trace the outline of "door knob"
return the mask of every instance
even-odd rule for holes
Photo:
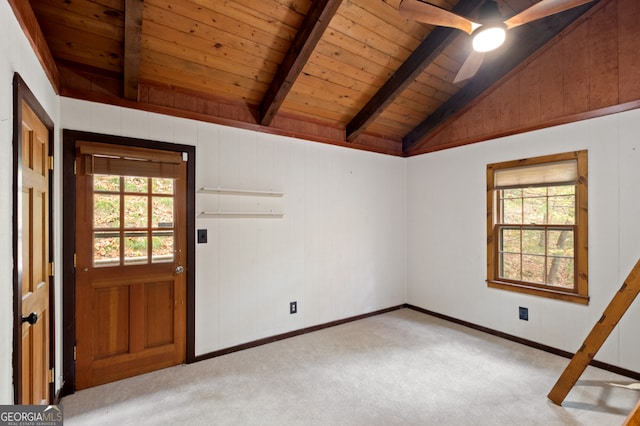
[[[182,266],[177,266],[176,269],[176,274],[180,274],[183,273],[184,269]]]
[[[38,320],[38,316],[36,312],[32,312],[32,313],[25,317],[24,315],[21,319],[21,321],[22,323],[27,322],[31,325],[35,325]]]

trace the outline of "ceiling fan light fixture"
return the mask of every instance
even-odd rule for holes
[[[506,37],[506,29],[504,25],[495,25],[491,26],[484,26],[475,31],[473,35],[472,45],[474,50],[478,52],[486,52],[494,50],[501,46],[504,42]]]

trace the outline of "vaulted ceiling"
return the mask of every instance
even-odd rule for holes
[[[420,145],[479,96],[599,1],[595,1],[510,30],[506,44],[488,55],[476,76],[455,85],[452,81],[471,50],[469,35],[459,30],[423,24],[400,16],[398,0],[31,0],[9,0],[35,44],[52,81],[62,95],[161,112],[263,131],[403,156]],[[471,18],[475,17],[483,0],[428,0],[433,4]],[[539,0],[498,0],[500,12],[506,19],[535,4]]]

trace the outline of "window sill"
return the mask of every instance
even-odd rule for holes
[[[589,303],[589,296],[556,290],[537,287],[501,281],[492,280],[488,280],[487,284],[489,288],[495,288],[514,292],[527,294],[575,303],[586,305]]]

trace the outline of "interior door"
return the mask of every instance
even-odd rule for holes
[[[186,166],[180,153],[87,142],[77,142],[76,162],[76,388],[81,389],[182,363],[185,358],[186,313],[185,304],[186,282],[184,274],[186,237]]]
[[[21,391],[19,404],[47,404],[49,400],[49,353],[49,276],[53,274],[50,268],[49,243],[49,132],[45,125],[23,100],[21,110],[22,118],[22,136],[20,165],[22,178],[21,197],[21,230],[19,240],[21,246],[21,318],[20,322],[21,332]]]

